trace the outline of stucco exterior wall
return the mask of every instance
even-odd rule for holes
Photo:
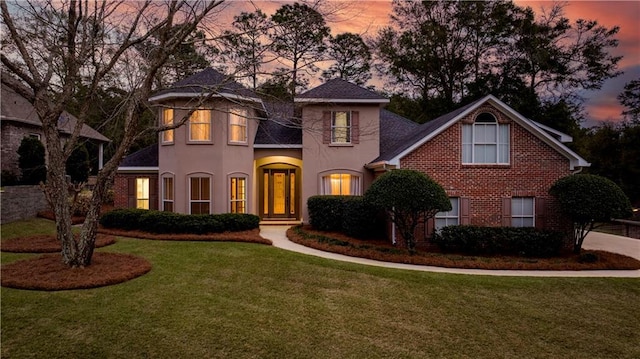
[[[205,104],[202,108],[211,110],[212,141],[205,143],[193,143],[188,141],[189,131],[189,122],[174,130],[174,144],[162,144],[162,134],[160,134],[159,159],[159,173],[161,182],[163,176],[174,176],[175,197],[174,208],[177,213],[189,213],[189,188],[188,177],[193,176],[211,176],[212,186],[212,198],[211,213],[224,213],[229,211],[229,192],[228,177],[233,176],[242,176],[247,178],[247,209],[250,214],[255,212],[253,187],[249,184],[253,183],[253,143],[258,125],[255,110],[248,105],[243,106],[249,111],[249,119],[247,123],[247,144],[228,144],[228,111],[232,108],[241,108],[241,104],[235,104],[225,100],[214,100]],[[164,102],[163,106],[174,107],[174,118],[177,122],[188,113],[187,104],[180,101]]]
[[[309,105],[302,108],[303,130],[303,145],[302,156],[304,161],[302,191],[303,220],[308,221],[307,201],[310,196],[320,194],[321,179],[322,175],[331,172],[351,172],[359,174],[362,178],[362,193],[369,186],[373,179],[372,173],[363,166],[379,156],[379,139],[380,107],[376,105],[335,104],[331,105],[325,104],[321,105]],[[359,111],[359,143],[348,145],[332,145],[323,143],[323,111]]]
[[[498,122],[510,124],[510,163],[506,165],[462,165],[462,140],[461,129],[464,122],[472,122],[475,114],[471,114],[449,128],[401,159],[401,168],[418,170],[428,175],[444,187],[449,196],[470,198],[470,225],[499,226],[502,222],[502,199],[523,196],[544,200],[544,228],[563,229],[567,222],[563,222],[554,199],[548,194],[548,190],[556,180],[571,173],[569,160],[518,124],[503,114],[495,112],[498,116]],[[479,108],[475,113],[483,112],[487,107]]]

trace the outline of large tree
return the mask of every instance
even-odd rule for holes
[[[107,0],[85,1],[71,0],[65,1],[33,1],[0,2],[5,45],[1,54],[2,70],[14,75],[2,77],[2,81],[32,103],[41,121],[47,145],[47,180],[44,191],[55,211],[57,236],[62,246],[62,259],[68,266],[79,267],[90,265],[94,248],[101,205],[118,165],[138,135],[139,118],[148,106],[146,102],[153,88],[154,80],[173,54],[197,29],[200,24],[208,20],[222,1],[173,1],[115,2]],[[69,185],[65,171],[65,164],[77,144],[81,128],[86,121],[100,85],[115,79],[126,84],[127,99],[122,105],[124,136],[113,156],[98,173],[91,199],[91,204],[78,239],[74,239],[71,229],[71,209],[67,199]],[[81,105],[76,114],[79,121],[67,141],[62,141],[57,126],[58,119],[67,105],[75,98]],[[152,39],[156,44],[153,53],[148,56],[144,66],[139,66],[141,59],[135,47]]]
[[[351,33],[343,33],[330,38],[330,44],[328,50],[328,58],[335,62],[327,70],[323,71],[323,78],[327,80],[337,78],[349,81],[359,85],[364,85],[371,77],[370,71],[372,56],[369,48],[364,41],[361,36]]]
[[[274,26],[270,35],[273,42],[273,50],[281,63],[291,70],[289,89],[292,95],[297,94],[297,89],[302,88],[304,73],[312,74],[318,71],[316,64],[324,59],[324,53],[327,47],[326,40],[330,33],[329,29],[322,14],[306,4],[296,3],[292,5],[286,4],[279,8],[271,17]]]
[[[243,12],[239,15],[234,17],[233,26],[233,30],[226,30],[220,41],[224,47],[223,53],[229,63],[233,63],[235,68],[235,72],[238,76],[250,78],[253,90],[256,90],[258,86],[258,77],[260,74],[260,70],[271,47],[267,34],[271,27],[271,20],[259,9],[252,13]]]
[[[563,15],[563,5],[555,5],[541,16],[535,16],[533,9],[517,7],[512,1],[469,2],[444,0],[425,2],[393,0],[392,25],[381,30],[372,43],[378,61],[377,68],[404,87],[402,91],[421,101],[423,110],[433,118],[489,93],[503,99],[524,115],[535,119],[547,109],[557,111],[556,104],[563,100],[572,109],[579,109],[580,99],[575,96],[578,89],[598,89],[604,81],[619,74],[616,66],[621,57],[610,55],[619,42],[615,39],[619,27],[605,28],[595,21],[580,19],[572,23]],[[579,121],[579,113],[564,119],[561,127],[572,127],[565,122]]]
[[[625,108],[622,114],[632,123],[640,125],[640,79],[632,80],[625,84],[623,92],[619,94],[618,98],[620,102]]]

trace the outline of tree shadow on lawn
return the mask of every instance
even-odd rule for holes
[[[452,268],[502,270],[635,270],[640,269],[640,261],[624,255],[604,251],[588,250],[583,250],[581,256],[570,253],[558,257],[540,258],[509,256],[479,256],[438,252],[437,250],[421,251],[415,254],[411,254],[405,249],[382,240],[361,240],[352,238],[341,233],[317,231],[306,225],[290,228],[287,232],[287,236],[291,241],[308,247],[349,256],[389,262]]]

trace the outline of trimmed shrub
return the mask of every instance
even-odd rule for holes
[[[346,196],[324,195],[319,195],[308,198],[307,205],[309,213],[309,222],[314,229],[324,231],[342,231],[342,221],[344,217],[344,204]]]
[[[127,230],[138,230],[152,233],[173,234],[195,234],[218,233],[229,231],[243,231],[258,228],[259,224],[259,217],[254,215],[246,214],[231,214],[195,215],[181,214],[169,212],[137,209],[117,209],[104,214],[100,219],[100,223],[103,227],[110,228],[115,228]]]
[[[547,257],[556,256],[561,253],[565,241],[563,233],[552,231],[543,231],[532,228],[500,227],[488,227],[461,225],[459,226],[449,226],[442,228],[440,232],[434,234],[432,241],[444,252],[452,252],[476,255],[514,255],[530,257]]]
[[[365,201],[362,196],[353,196],[344,198],[343,205],[342,223],[341,221],[342,232],[352,237],[361,238],[377,238],[385,236],[385,220],[384,213],[380,211]]]
[[[21,179],[21,183],[25,185],[35,185],[46,181],[45,150],[44,146],[41,141],[33,137],[24,137],[17,151],[19,156],[19,167],[22,174]]]
[[[149,211],[142,209],[116,209],[102,215],[99,221],[102,226],[106,228],[116,228],[126,230],[138,230],[140,225],[140,217]]]

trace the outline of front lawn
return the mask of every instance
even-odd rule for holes
[[[370,358],[383,357],[406,358],[444,357],[481,358],[512,357],[543,358],[640,358],[640,322],[638,318],[640,283],[639,279],[491,277],[441,274],[379,268],[334,261],[285,251],[270,246],[242,243],[156,241],[118,238],[118,243],[97,251],[128,253],[146,258],[154,265],[150,273],[126,283],[97,289],[51,292],[1,289],[2,342],[0,356],[4,358],[41,357],[55,358],[96,357],[100,358],[143,357],[166,358]],[[28,225],[17,223],[2,226],[2,238],[46,232],[52,225],[35,221]],[[32,255],[2,253],[2,264]]]

